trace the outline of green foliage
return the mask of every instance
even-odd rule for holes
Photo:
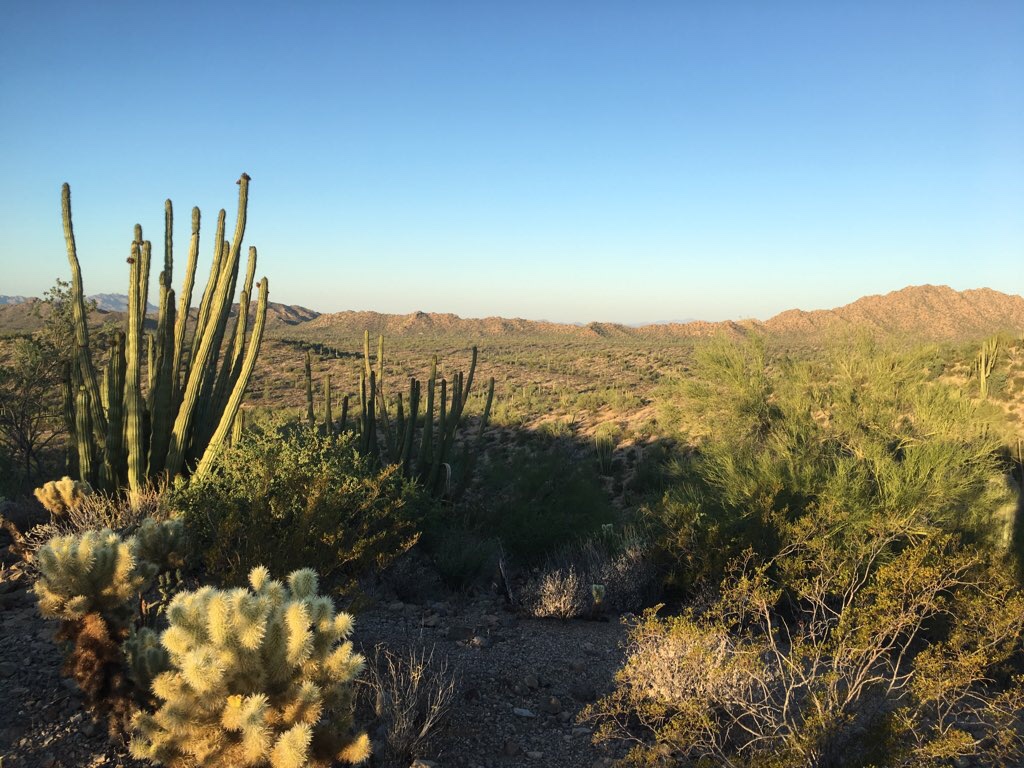
[[[599,478],[595,461],[580,460],[573,444],[567,441],[548,439],[541,435],[526,435],[522,446],[504,449],[505,454],[497,453],[482,473],[482,486],[489,489],[487,501],[472,510],[473,526],[493,538],[498,538],[510,554],[529,562],[536,562],[571,540],[597,532],[601,526],[614,521],[615,513]]]
[[[768,557],[784,545],[783,524],[815,509],[842,512],[846,531],[864,528],[881,516],[911,520],[921,527],[937,526],[1001,548],[1008,542],[1009,520],[1003,513],[1009,498],[1002,476],[999,442],[980,415],[978,407],[952,387],[930,379],[918,356],[888,352],[868,345],[835,350],[823,360],[769,360],[763,343],[756,340],[745,343],[718,342],[698,351],[696,380],[671,394],[708,426],[694,451],[679,457],[670,471],[670,487],[651,515],[660,527],[680,584],[719,576],[729,561],[749,547]]]
[[[988,765],[1017,765],[1024,755],[1024,677],[1007,679],[1003,666],[1022,651],[1024,596],[1008,576],[1005,564],[937,529],[922,531],[904,521],[877,520],[875,529],[857,536],[837,537],[834,532],[845,524],[841,517],[811,514],[792,526],[786,537],[791,543],[769,562],[759,563],[749,554],[735,563],[716,600],[703,609],[663,619],[650,612],[631,629],[626,661],[617,678],[617,689],[583,714],[600,723],[597,739],[631,738],[630,764],[798,768],[804,766],[935,768],[974,756]]]
[[[274,768],[327,767],[338,761],[360,763],[370,755],[367,735],[352,733],[352,684],[365,664],[348,639],[354,626],[351,615],[336,612],[330,599],[317,594],[317,576],[308,568],[290,573],[286,584],[270,579],[266,568],[254,568],[249,576],[250,589],[218,590],[208,587],[178,594],[167,610],[170,627],[160,635],[160,644],[166,652],[167,669],[153,678],[152,690],[160,705],[152,714],[144,712],[135,717],[132,755],[170,766],[253,766],[270,764]],[[155,648],[152,632],[143,629],[135,643],[141,651]]]
[[[52,450],[63,433],[58,388],[60,380],[60,365],[55,359],[56,349],[43,340],[35,338],[22,338],[14,343],[12,353],[6,362],[0,363],[0,453],[6,457],[7,466],[0,487],[13,495],[29,489],[37,478],[45,477],[47,469],[56,463],[56,451]]]
[[[210,574],[229,583],[242,583],[250,569],[264,561],[286,570],[311,565],[326,578],[335,575],[354,576],[372,568],[381,569],[416,541],[413,506],[417,498],[414,488],[403,481],[395,466],[376,471],[357,453],[351,434],[326,435],[305,424],[288,424],[279,420],[247,429],[239,443],[223,450],[207,474],[175,488],[169,503],[182,512],[192,546]]]

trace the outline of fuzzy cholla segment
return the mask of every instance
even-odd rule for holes
[[[55,517],[60,517],[66,515],[68,511],[82,503],[86,497],[92,494],[93,490],[89,483],[76,481],[66,476],[60,480],[47,482],[42,487],[35,489],[34,494],[38,501]]]
[[[92,612],[98,612],[115,625],[124,624],[131,611],[131,604],[155,573],[156,567],[137,559],[133,551],[133,540],[125,541],[108,529],[55,537],[39,550],[37,558],[41,576],[33,589],[38,597],[40,612],[46,617],[75,621]]]
[[[352,736],[352,683],[365,665],[348,640],[353,628],[352,616],[335,612],[331,599],[317,594],[317,576],[308,568],[293,572],[284,583],[271,579],[266,569],[259,566],[250,573],[250,589],[219,590],[209,587],[178,594],[166,611],[170,626],[159,639],[169,657],[169,670],[153,679],[152,691],[161,704],[155,713],[136,716],[132,755],[170,766],[253,766],[270,764],[274,768],[328,767],[341,760],[358,764],[370,755],[367,735]]]

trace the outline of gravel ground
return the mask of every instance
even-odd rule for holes
[[[492,768],[499,766],[590,768],[610,765],[619,754],[591,744],[589,730],[574,721],[583,704],[610,689],[621,655],[619,647],[625,631],[619,622],[534,620],[520,617],[507,609],[501,599],[488,596],[402,602],[385,597],[356,616],[355,640],[369,657],[377,643],[400,654],[412,649],[433,649],[436,658],[446,657],[459,682],[452,714],[418,756],[439,767]],[[0,711],[0,767],[5,768],[69,768],[144,765],[129,758],[123,746],[110,744],[103,727],[93,723],[83,710],[75,686],[60,676],[61,652],[52,639],[55,624],[39,617],[26,575],[17,566],[6,568],[0,581],[0,685],[4,691]]]

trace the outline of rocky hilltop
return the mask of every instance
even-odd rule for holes
[[[757,331],[793,342],[810,343],[836,335],[864,331],[882,336],[936,342],[972,340],[1000,332],[1021,333],[1024,329],[1024,298],[986,288],[958,291],[946,286],[923,285],[909,287],[882,295],[871,295],[835,309],[806,311],[798,309],[787,310],[765,321],[749,320],[712,322],[702,321],[654,324],[636,327],[617,323],[593,322],[584,325],[499,317],[465,318],[449,313],[388,314],[370,311],[348,311],[324,314],[299,306],[271,302],[268,307],[268,328],[272,334],[313,342],[323,342],[362,335],[364,329],[394,337],[457,336],[465,339],[495,337],[564,336],[566,340],[649,338],[666,340],[700,338],[723,334],[737,337]],[[37,298],[0,304],[0,335],[31,332],[42,323],[34,308]],[[120,313],[99,307],[92,320],[119,319]],[[118,296],[106,296],[105,306],[116,306]]]

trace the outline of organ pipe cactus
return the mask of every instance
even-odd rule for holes
[[[96,481],[103,490],[113,491],[127,485],[133,497],[151,482],[209,470],[213,457],[227,439],[252,374],[263,333],[269,288],[265,278],[259,282],[255,322],[249,330],[249,315],[257,255],[251,247],[244,285],[239,297],[239,313],[228,337],[227,328],[237,279],[246,220],[249,178],[245,173],[239,180],[238,212],[233,239],[225,242],[225,211],[219,212],[210,277],[202,296],[193,334],[189,335],[189,318],[200,239],[200,211],[193,208],[189,254],[179,305],[172,288],[173,248],[173,208],[169,199],[165,204],[164,262],[159,281],[159,305],[155,335],[150,335],[147,352],[143,346],[152,247],[137,224],[130,252],[129,298],[125,332],[116,339],[109,355],[102,394],[94,365],[85,312],[84,291],[73,231],[69,185],[62,188],[62,218],[72,278],[72,302],[78,355],[68,380],[79,390],[78,397],[66,398],[67,415],[77,450],[82,480]]]
[[[377,370],[372,369],[369,353],[369,332],[364,335],[364,362],[361,377],[361,392],[368,377],[370,384],[368,396],[362,396],[360,422],[363,438],[360,445],[362,452],[375,457],[384,456],[385,463],[400,465],[405,476],[418,479],[434,496],[449,497],[454,494],[450,484],[450,461],[474,380],[478,351],[474,345],[468,373],[459,372],[454,375],[450,389],[446,379],[438,379],[438,359],[434,356],[426,389],[426,401],[420,430],[418,451],[413,451],[420,411],[422,383],[410,377],[407,398],[398,397],[396,403],[396,418],[392,429],[386,400],[383,396],[383,336],[378,337]],[[494,384],[493,376],[489,381],[485,407],[480,420],[479,430],[473,451],[463,442],[468,460],[464,461],[464,481],[468,480],[475,464],[475,454],[482,448],[482,435],[489,417],[493,398]],[[376,426],[378,419],[384,427],[385,454],[381,454]]]

